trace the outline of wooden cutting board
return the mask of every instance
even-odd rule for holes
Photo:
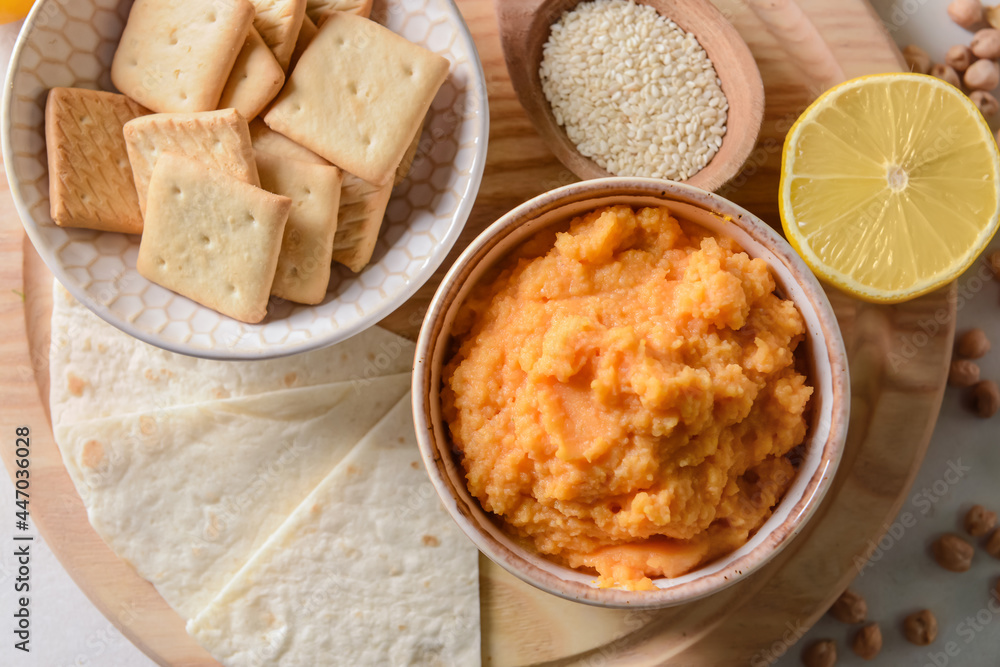
[[[860,304],[832,290],[830,294],[844,332],[852,372],[853,412],[846,453],[832,490],[805,532],[771,564],[743,582],[707,600],[662,612],[634,612],[597,609],[559,599],[528,587],[483,558],[481,562],[483,665],[764,665],[789,649],[854,576],[858,562],[899,510],[921,462],[940,406],[954,330],[954,290],[943,290],[910,303],[891,307]],[[0,399],[3,406],[0,435],[12,444],[15,426],[32,427],[32,517],[53,551],[91,600],[133,642],[161,665],[216,665],[184,632],[182,621],[149,585],[112,554],[89,526],[84,509],[61,462],[48,422],[48,342],[51,276],[23,235],[4,180],[0,185]],[[784,133],[813,97],[840,78],[898,69],[903,61],[865,0],[715,0],[751,46],[765,81],[768,108],[760,140],[743,173],[720,192],[776,226],[778,169]],[[474,35],[485,70],[490,98],[491,132],[485,177],[473,213],[451,256],[431,282],[382,324],[411,338],[439,280],[458,252],[492,221],[529,197],[576,180],[544,147],[520,107],[506,73],[491,0],[457,0]],[[3,446],[0,455],[8,471],[13,470],[13,447]],[[921,326],[936,319],[949,322],[929,337]]]

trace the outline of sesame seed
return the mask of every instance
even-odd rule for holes
[[[720,148],[726,129],[728,104],[712,62],[695,37],[651,7],[637,4],[634,0],[590,0],[565,13],[552,25],[539,70],[543,90],[555,117],[581,153],[612,174],[686,180],[706,166]]]

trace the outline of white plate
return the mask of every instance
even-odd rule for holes
[[[452,0],[384,0],[377,15],[388,28],[450,59],[451,73],[432,104],[421,141],[421,148],[409,177],[394,190],[371,264],[357,275],[335,264],[328,295],[321,305],[304,306],[272,299],[267,318],[259,325],[242,324],[146,280],[135,271],[139,236],[56,227],[50,218],[44,131],[44,107],[47,90],[58,85],[113,90],[109,67],[132,2],[128,0],[40,0],[34,7],[15,46],[3,102],[2,144],[7,175],[24,227],[43,260],[70,292],[106,321],[137,338],[175,352],[208,358],[241,359],[276,357],[326,346],[357,334],[391,313],[416,292],[441,264],[463,228],[479,188],[485,162],[488,133],[488,108],[484,75],[473,41]]]

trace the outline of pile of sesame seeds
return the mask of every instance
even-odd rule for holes
[[[726,130],[728,104],[712,62],[695,37],[648,6],[636,4],[633,0],[594,0],[580,4],[553,24],[543,51],[540,73],[543,90],[556,119],[580,152],[614,175],[686,180],[705,167],[718,150]]]

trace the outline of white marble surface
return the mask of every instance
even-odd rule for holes
[[[961,517],[971,504],[981,503],[1000,511],[1000,487],[995,480],[1000,469],[999,417],[989,421],[978,420],[962,408],[960,391],[948,390],[926,462],[891,532],[899,537],[884,538],[872,562],[855,581],[854,587],[867,597],[871,619],[881,623],[886,646],[876,664],[924,667],[978,667],[995,664],[1000,653],[1000,602],[990,606],[989,592],[1000,576],[1000,563],[978,549],[972,570],[959,575],[943,571],[928,554],[929,543],[940,533],[960,530]],[[32,652],[26,655],[12,648],[14,596],[11,521],[0,521],[0,637],[0,665],[52,667],[88,666],[145,667],[154,664],[126,640],[85,597],[37,535],[32,547]],[[948,22],[944,12],[948,0],[875,0],[875,4],[901,46],[915,41],[939,59],[950,45],[968,37],[963,31]],[[1000,285],[993,279],[977,282],[968,275],[962,281],[965,297],[958,315],[959,330],[978,325],[989,331],[997,349],[982,362],[984,377],[1000,379]],[[797,666],[802,648],[819,637],[837,640],[842,665],[866,665],[847,648],[855,629],[825,617],[777,662],[781,667]],[[903,638],[900,627],[905,615],[926,606],[934,611],[941,627],[937,641],[927,648],[912,647]],[[6,473],[0,476],[0,517],[14,517],[14,490]],[[0,64],[5,70],[17,25],[0,27]]]
[[[0,648],[0,665],[42,667],[149,667],[155,664],[127,640],[93,605],[72,580],[38,534],[33,525],[25,534],[18,530],[18,535],[33,535],[35,540],[29,543],[31,552],[30,593],[15,593],[14,588],[18,565],[15,561],[12,535],[15,509],[14,502],[15,491],[7,474],[0,471],[0,567]],[[13,647],[15,623],[12,615],[17,607],[17,598],[26,594],[30,596],[30,653],[25,653]],[[13,446],[13,434],[4,438],[3,446]],[[48,428],[40,424],[32,425],[35,429]]]

